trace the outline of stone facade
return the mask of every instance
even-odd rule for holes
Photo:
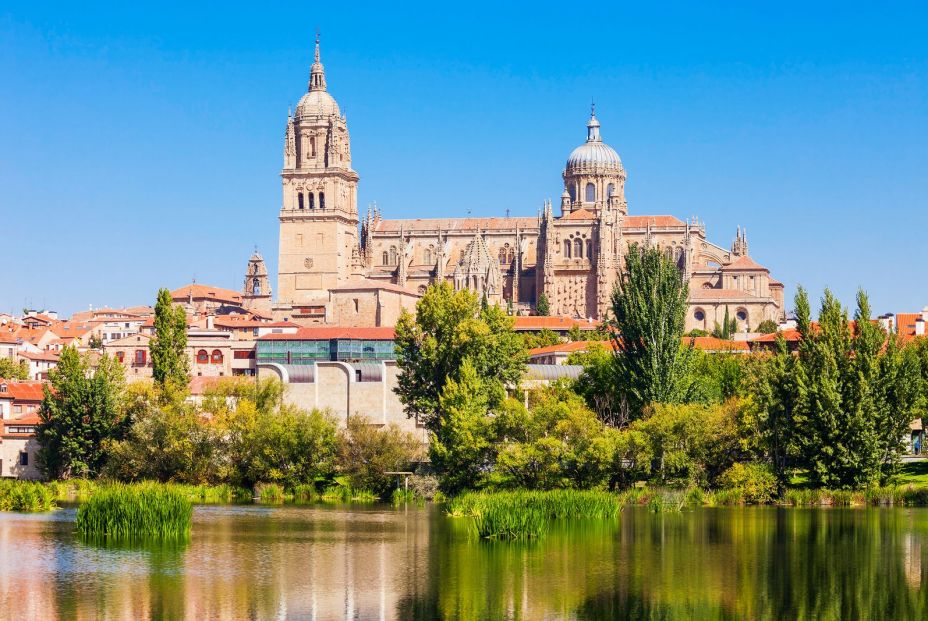
[[[411,306],[409,300],[435,281],[448,280],[457,288],[469,288],[519,314],[531,314],[542,293],[548,298],[551,314],[597,319],[607,316],[611,292],[618,282],[629,245],[658,248],[674,261],[690,285],[691,296],[686,329],[711,329],[728,311],[742,330],[754,329],[764,319],[783,319],[783,285],[770,277],[769,271],[749,258],[746,234],[740,228],[729,250],[707,240],[705,226],[696,220],[684,221],[669,215],[629,215],[625,194],[626,171],[617,153],[602,140],[595,108],[588,121],[586,141],[571,152],[562,174],[564,187],[558,210],[547,200],[538,217],[384,219],[376,208],[369,208],[362,221],[357,209],[357,173],[352,169],[347,121],[327,90],[317,39],[309,86],[286,125],[282,176],[283,200],[280,215],[280,259],[277,314],[301,322],[352,325],[392,325],[398,312],[385,311]]]

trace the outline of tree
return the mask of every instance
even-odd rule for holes
[[[737,331],[737,323],[736,319],[730,318],[729,309],[726,305],[725,313],[722,324],[720,326],[716,321],[712,334],[713,337],[725,340],[731,340]]]
[[[89,340],[88,344],[90,349],[94,350],[98,350],[102,349],[103,345],[102,338],[96,334],[92,334]]]
[[[149,344],[152,362],[152,373],[155,382],[162,386],[171,383],[179,387],[186,387],[188,382],[188,370],[186,320],[184,309],[180,305],[175,306],[168,290],[163,288],[159,290],[155,307],[154,329],[155,333]]]
[[[347,476],[352,488],[359,490],[368,490],[383,498],[393,485],[394,477],[385,473],[405,470],[422,456],[424,445],[410,433],[404,432],[394,424],[381,428],[374,425],[367,417],[355,415],[348,418],[346,428],[339,433],[338,464],[338,471]]]
[[[451,494],[476,487],[493,462],[493,421],[488,415],[490,396],[495,391],[489,390],[469,359],[465,357],[457,374],[458,379],[448,376],[439,396],[439,414],[432,419],[430,431],[429,454],[431,463],[438,474],[442,491]]]
[[[561,343],[561,338],[557,333],[547,328],[543,328],[536,333],[527,332],[522,335],[525,347],[529,349],[553,345]]]
[[[859,291],[853,325],[848,320],[847,313],[828,289],[822,298],[818,324],[812,323],[807,294],[801,287],[796,296],[797,327],[801,336],[798,354],[792,362],[783,364],[788,371],[774,386],[782,396],[795,430],[793,435],[798,465],[806,469],[814,485],[838,488],[859,488],[884,481],[895,472],[903,446],[902,439],[911,421],[923,415],[924,400],[920,390],[920,368],[915,352],[899,346],[895,338],[888,338],[878,323],[871,322],[869,302],[865,292]]]
[[[91,369],[88,360],[82,357],[73,346],[63,348],[57,367],[49,372],[50,385],[44,386],[44,397],[40,411],[40,423],[36,430],[36,437],[40,446],[38,461],[43,472],[48,478],[93,477],[98,475],[106,461],[108,442],[120,437],[126,426],[123,409],[124,383],[123,367],[116,359],[106,355],[102,356],[95,370]]]
[[[538,297],[535,310],[538,316],[548,316],[550,313],[550,304],[547,296],[545,293],[541,293]]]
[[[410,417],[415,416],[434,434],[440,428],[442,412],[438,401],[447,382],[460,380],[464,361],[469,362],[485,394],[487,407],[492,409],[504,399],[506,386],[519,384],[524,369],[526,356],[522,338],[512,330],[513,319],[496,305],[482,305],[476,295],[468,290],[454,291],[448,282],[431,285],[417,304],[415,317],[405,312],[400,316],[396,329],[396,353],[400,371],[395,389]]]
[[[764,334],[770,334],[774,333],[778,331],[778,326],[776,322],[770,319],[765,319],[758,324],[757,328],[757,332]]]
[[[594,343],[585,351],[571,353],[565,362],[570,365],[579,365],[585,368],[572,386],[576,392],[583,397],[588,407],[593,410],[599,419],[609,426],[621,428],[629,423],[628,401],[617,390],[616,367],[613,353],[598,343]]]
[[[8,358],[0,358],[0,378],[4,379],[25,381],[29,379],[29,365],[24,359],[17,362]]]
[[[628,402],[631,415],[636,417],[649,403],[678,403],[687,400],[692,392],[692,381],[690,377],[691,349],[681,345],[687,307],[688,287],[676,265],[657,248],[640,249],[633,243],[625,256],[625,267],[620,283],[612,294],[612,309],[618,331],[614,359],[617,387],[621,394]]]

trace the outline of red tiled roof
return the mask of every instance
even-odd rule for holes
[[[484,218],[444,218],[380,220],[377,224],[375,231],[383,233],[421,231],[436,231],[440,229],[444,232],[476,232],[478,229],[482,231],[503,230],[519,228],[526,229],[537,229],[539,220],[535,217],[486,217]]]
[[[650,224],[651,227],[679,227],[686,226],[684,222],[673,216],[667,215],[657,215],[653,216],[641,215],[633,215],[631,216],[625,216],[622,223],[623,228],[644,228]]]
[[[282,334],[270,334],[259,337],[259,341],[270,340],[319,340],[342,339],[385,340],[394,340],[396,331],[391,327],[353,327],[321,326],[319,327],[301,327],[296,333]]]
[[[731,262],[722,266],[721,269],[725,271],[755,271],[759,270],[764,271],[770,271],[760,265],[748,256],[742,256]]]
[[[9,344],[17,344],[18,340],[14,333],[8,330],[4,327],[5,328],[0,328],[0,343]]]
[[[580,351],[585,351],[594,345],[598,345],[608,350],[615,350],[615,345],[612,340],[602,341],[592,341],[587,340],[583,341],[574,341],[535,348],[528,351],[529,356],[535,356],[552,353],[570,353]]]
[[[584,208],[582,208],[571,212],[561,218],[565,220],[590,220],[596,218],[595,214]]]
[[[183,302],[188,300],[192,296],[195,301],[200,300],[206,300],[222,302],[231,302],[235,304],[241,304],[242,300],[242,294],[236,291],[197,283],[184,286],[171,292],[172,299],[177,302]]]
[[[25,351],[21,351],[18,355],[23,358],[35,361],[40,361],[57,362],[59,358],[59,354],[46,351],[36,353]]]
[[[39,328],[31,329],[33,328],[20,327],[15,333],[15,337],[29,343],[34,345],[38,343],[45,334],[49,332],[49,328]]]
[[[589,321],[585,319],[578,319],[567,317],[535,316],[516,316],[514,319],[514,329],[517,331],[525,331],[546,329],[553,330],[568,330],[577,325],[581,330],[595,330],[601,326],[601,322],[597,320]]]
[[[895,325],[897,334],[901,336],[914,336],[915,332],[916,322],[922,317],[922,313],[897,313],[895,316]]]
[[[22,401],[41,402],[44,396],[43,389],[44,382],[36,381],[22,381],[0,380],[0,399],[7,399],[11,398],[15,401]],[[6,386],[5,391],[2,387]]]
[[[751,340],[754,343],[775,343],[778,335],[782,335],[787,342],[795,342],[801,340],[801,335],[798,329],[792,328],[778,332],[761,335]]]
[[[90,323],[62,321],[53,324],[50,328],[53,333],[59,337],[64,338],[68,337],[73,338],[79,338],[91,331],[93,327]]]
[[[745,291],[730,289],[721,289],[711,288],[707,289],[697,288],[690,290],[689,295],[690,300],[709,300],[722,299],[726,300],[747,299],[749,300],[757,297],[749,292]]]
[[[747,341],[738,341],[721,339],[709,336],[703,337],[683,337],[684,344],[692,344],[694,347],[703,351],[749,351],[750,347]]]

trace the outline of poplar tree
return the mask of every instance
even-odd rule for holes
[[[549,301],[545,293],[541,293],[538,298],[536,305],[536,314],[539,316],[548,316],[550,312],[550,306]]]
[[[186,317],[183,307],[174,304],[169,291],[163,287],[158,293],[155,309],[154,327],[155,333],[149,345],[152,362],[154,381],[162,388],[169,384],[177,388],[187,388],[189,365],[186,350],[187,344]]]
[[[692,350],[682,345],[688,296],[688,286],[677,266],[657,248],[640,249],[633,243],[625,256],[625,267],[619,284],[612,294],[612,308],[618,332],[614,357],[615,385],[621,398],[627,401],[630,417],[637,417],[645,406],[652,403],[683,403],[692,396],[693,384],[691,374]]]

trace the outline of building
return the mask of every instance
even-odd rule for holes
[[[362,221],[357,208],[358,173],[353,170],[347,121],[328,89],[317,38],[308,88],[287,120],[284,141],[277,314],[299,322],[359,326],[393,325],[400,310],[414,307],[415,299],[429,284],[443,280],[478,292],[492,302],[509,306],[518,314],[531,314],[542,294],[547,298],[552,314],[597,320],[605,316],[629,245],[658,248],[676,263],[691,289],[686,328],[710,329],[728,313],[738,321],[740,331],[746,331],[768,318],[779,322],[783,315],[783,286],[749,256],[747,234],[739,228],[730,249],[709,242],[704,225],[696,220],[684,221],[670,215],[641,215],[630,213],[625,197],[626,171],[616,151],[602,140],[600,121],[593,110],[586,127],[586,140],[570,153],[562,172],[563,190],[557,209],[547,200],[539,217],[384,219],[379,210],[369,209]],[[246,277],[246,290],[255,284]]]
[[[36,480],[41,478],[36,459],[39,447],[35,437],[35,428],[40,423],[39,412],[44,394],[42,382],[23,382],[0,380],[0,477],[9,477]]]

